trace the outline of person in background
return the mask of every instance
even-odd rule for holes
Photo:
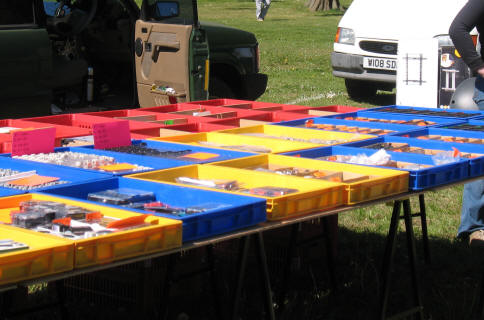
[[[271,2],[271,0],[255,0],[256,4],[256,15],[257,21],[264,21],[266,15],[270,6]]]
[[[469,0],[455,17],[449,29],[449,34],[453,42],[456,49],[473,74],[476,78],[473,100],[480,109],[484,109],[484,61],[482,58],[484,46],[484,0]],[[477,181],[465,184],[464,188],[461,215],[461,222],[458,231],[458,237],[464,238],[468,236],[470,246],[484,247],[484,178]],[[481,51],[479,55],[469,32],[475,28],[482,36],[478,38],[481,45]]]

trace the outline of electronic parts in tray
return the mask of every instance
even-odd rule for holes
[[[415,137],[422,140],[443,141],[448,142],[465,143],[480,144],[484,144],[484,139],[478,138],[461,137],[455,136],[450,136],[430,135],[423,135],[421,136]]]
[[[429,155],[434,156],[441,153],[446,152],[442,150],[428,149],[420,147],[415,147],[410,145],[406,143],[392,142],[380,142],[382,143],[377,143],[365,146],[362,146],[362,148],[372,149],[376,149],[378,150],[383,149],[387,151],[398,152],[411,153]],[[483,154],[463,152],[460,152],[457,148],[453,148],[453,156],[467,159],[471,159],[483,156]]]
[[[317,139],[319,138],[306,139],[288,136],[286,136],[280,135],[282,136],[273,135],[262,133],[242,133],[242,135],[243,135],[262,138],[275,139],[291,141],[298,142],[311,143],[325,145],[329,145],[340,144],[352,141],[351,139]]]
[[[473,117],[481,115],[477,112],[473,113],[458,112],[454,111],[449,111],[441,109],[435,110],[421,109],[407,108],[403,108],[386,107],[375,110],[378,112],[383,112],[412,115],[431,116],[445,117],[454,118],[469,118]]]
[[[109,148],[104,150],[110,151],[130,154],[150,156],[163,158],[174,159],[185,156],[193,151],[188,149],[184,150],[169,150],[157,149],[148,147],[146,143],[142,142],[142,143],[134,145]]]
[[[323,180],[334,182],[345,183],[352,183],[367,180],[371,178],[370,176],[351,172],[340,171],[322,170],[309,169],[305,168],[291,167],[282,166],[271,164],[258,166],[246,168],[251,169],[256,171],[267,172],[283,175],[288,175],[306,178],[318,179]]]
[[[130,208],[142,210],[157,213],[161,213],[181,217],[197,213],[201,213],[209,210],[221,208],[226,206],[225,204],[215,203],[202,203],[198,205],[185,207],[173,206],[168,203],[169,201],[164,202],[157,200],[155,194],[150,191],[146,191],[128,188],[118,188],[90,193],[88,195],[88,200]]]
[[[46,233],[70,239],[84,239],[130,229],[146,226],[145,219],[150,215],[142,215],[121,219],[105,216],[101,212],[53,201],[32,200],[21,202],[19,208],[11,211],[10,214],[11,224],[14,226],[32,230],[37,232]]]
[[[421,119],[403,120],[387,119],[383,119],[367,117],[352,117],[349,116],[345,117],[337,117],[337,119],[341,119],[348,120],[366,122],[378,122],[382,123],[399,124],[407,125],[426,126],[435,125],[436,123],[437,122]]]
[[[66,166],[71,167],[95,170],[117,174],[120,173],[131,173],[149,170],[154,168],[128,163],[120,163],[113,157],[101,155],[67,151],[63,152],[43,153],[18,156],[13,158],[32,161]]]
[[[205,187],[228,191],[235,191],[249,194],[262,196],[269,197],[276,197],[298,192],[298,189],[277,187],[273,186],[266,186],[250,188],[244,188],[241,183],[236,180],[205,179],[200,179],[188,177],[178,177],[174,179],[178,183],[187,185],[191,185],[201,187]]]
[[[373,128],[368,128],[356,126],[340,125],[332,124],[314,123],[314,119],[306,120],[304,124],[299,126],[300,127],[322,130],[331,131],[345,132],[350,133],[366,134],[379,135],[384,135],[396,132],[392,130]]]
[[[392,160],[390,157],[380,157],[377,159],[373,156],[366,156],[365,154],[349,155],[336,154],[334,155],[315,158],[321,160],[352,164],[362,164],[380,166],[392,168],[404,169],[409,170],[420,170],[429,168],[433,167],[432,165]]]
[[[25,171],[21,171],[10,169],[0,169],[0,187],[20,190],[25,191],[46,187],[68,183],[69,181],[60,180],[60,178],[52,176],[42,176],[37,174],[36,170]]]

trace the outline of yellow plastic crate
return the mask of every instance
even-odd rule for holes
[[[213,166],[208,165],[194,165],[130,175],[126,177],[130,178],[188,186],[195,188],[206,189],[254,196],[266,199],[267,203],[267,216],[268,220],[279,220],[318,211],[322,211],[343,205],[344,185],[339,183],[272,174],[263,172],[253,172],[245,170],[218,166]],[[187,184],[181,184],[176,182],[176,177],[185,177],[208,180],[236,180],[242,187],[247,189],[270,186],[286,188],[293,188],[299,191],[281,196],[272,197],[250,194],[240,191],[228,191],[214,188],[194,186]]]
[[[244,135],[262,135],[262,137],[266,136],[266,138],[279,139],[286,141],[295,141],[300,142],[315,143],[321,146],[333,145],[368,139],[377,137],[374,135],[368,135],[343,132],[318,130],[285,126],[271,125],[258,125],[256,126],[244,127],[217,131],[221,133]]]
[[[100,236],[79,240],[66,240],[74,244],[75,253],[74,256],[74,268],[80,268],[98,264],[103,264],[118,260],[175,248],[181,246],[182,240],[182,221],[154,216],[150,216],[145,221],[151,225],[147,226]],[[0,221],[5,222],[10,222],[10,210],[17,210],[21,202],[31,200],[35,200],[54,201],[98,211],[107,216],[122,219],[138,215],[137,213],[95,204],[73,200],[66,198],[33,193],[15,196],[0,198]],[[34,231],[23,229],[27,232],[38,234]],[[59,237],[54,238],[64,239]]]
[[[8,239],[28,245],[28,249],[23,249],[0,253],[0,285],[32,279],[57,273],[65,272],[73,269],[74,257],[74,244],[68,240],[48,235],[34,233],[30,231],[5,225],[0,225],[0,240],[4,240]]]
[[[213,132],[206,133],[200,133],[177,136],[153,138],[149,140],[165,141],[202,146],[207,147],[254,152],[265,153],[280,153],[318,147],[323,146],[320,144],[283,140],[256,137],[233,134]],[[248,146],[252,146],[261,149],[260,151],[244,148]]]
[[[401,193],[408,191],[409,180],[409,175],[407,171],[376,168],[347,164],[303,158],[299,158],[280,155],[271,155],[259,155],[248,157],[212,163],[215,166],[222,166],[252,170],[258,167],[262,167],[271,169],[292,167],[304,169],[324,171],[329,179],[332,177],[343,180],[342,182],[345,186],[345,193],[344,198],[345,204],[350,205]]]

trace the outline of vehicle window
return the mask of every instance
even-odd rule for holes
[[[0,3],[0,25],[23,25],[27,24],[30,25],[35,24],[35,17],[34,4],[32,0],[2,0]]]
[[[161,1],[159,0],[147,0],[146,2],[147,6],[146,11],[146,15],[148,20],[155,21],[172,24],[182,24],[189,25],[194,23],[194,9],[192,0]],[[178,10],[178,14],[176,16],[172,16],[164,14],[166,8],[171,7],[169,4],[174,4],[172,3],[177,3]]]

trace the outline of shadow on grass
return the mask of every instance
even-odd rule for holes
[[[336,264],[337,292],[331,293],[323,243],[318,242],[298,247],[295,255],[290,261],[290,276],[284,311],[280,312],[280,302],[275,300],[278,319],[376,319],[379,309],[380,273],[386,237],[379,234],[352,231],[345,228],[339,228],[338,254]],[[208,275],[204,274],[174,282],[168,302],[161,299],[167,258],[163,257],[146,264],[139,263],[82,276],[67,280],[63,295],[66,300],[71,319],[109,319],[160,318],[160,307],[165,303],[169,305],[168,319],[216,319],[213,296]],[[432,262],[429,266],[423,263],[421,239],[417,239],[417,254],[423,301],[427,318],[448,320],[461,319],[471,319],[471,310],[476,307],[482,268],[482,253],[476,253],[469,249],[466,242],[432,238],[430,244]],[[222,319],[228,318],[233,280],[236,276],[239,241],[233,240],[215,245],[217,294],[222,306]],[[397,243],[388,316],[409,308],[412,301],[405,235],[399,232]],[[273,295],[278,298],[282,286],[283,268],[287,263],[287,244],[289,240],[290,226],[265,232],[264,236]],[[263,296],[254,245],[249,254],[249,258],[240,305],[240,319],[264,319]],[[206,259],[202,250],[190,250],[179,258],[175,268],[177,274],[192,270]],[[57,308],[51,309],[47,313],[37,312],[35,317],[21,317],[17,319],[61,319]],[[322,226],[318,223],[305,223],[302,227],[302,233],[306,238],[318,234]],[[29,296],[29,300],[44,294],[44,299],[56,299],[49,287]],[[17,296],[15,306],[25,306],[28,299]]]

